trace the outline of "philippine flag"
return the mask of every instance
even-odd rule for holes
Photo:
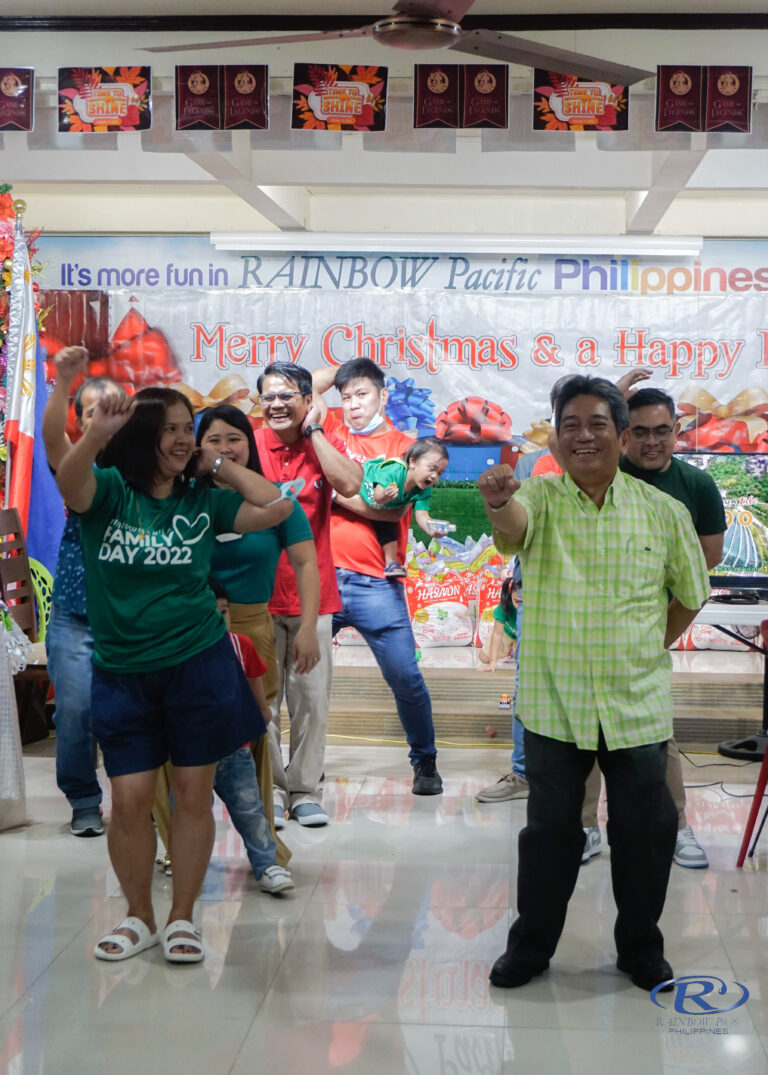
[[[63,504],[46,461],[41,431],[46,398],[44,355],[38,339],[31,271],[27,246],[21,228],[17,227],[12,266],[8,335],[8,387],[5,434],[10,451],[7,467],[10,471],[6,500],[7,505],[18,509],[26,539],[28,555],[40,562],[53,573],[64,523]]]

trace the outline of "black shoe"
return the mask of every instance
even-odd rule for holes
[[[548,961],[544,967],[536,969],[527,964],[521,962],[505,951],[494,963],[489,976],[490,984],[502,988],[516,988],[527,984],[533,977],[542,973],[549,966]]]
[[[630,975],[633,984],[642,989],[650,992],[662,983],[671,982],[674,978],[674,972],[670,965],[662,956],[645,961],[632,963],[619,957],[616,965],[618,970]],[[672,992],[673,984],[663,985],[659,992]]]
[[[434,795],[441,794],[443,790],[442,780],[436,768],[436,761],[435,756],[427,756],[413,765],[414,773],[412,792],[416,795]]]

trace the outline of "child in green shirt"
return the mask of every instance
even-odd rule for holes
[[[515,584],[512,578],[508,577],[503,582],[499,602],[493,613],[494,623],[492,632],[487,642],[479,652],[478,657],[483,666],[480,670],[491,672],[496,670],[497,660],[502,660],[515,655],[517,636],[517,607],[519,600]]]
[[[370,506],[381,509],[395,509],[413,506],[417,524],[433,536],[446,532],[446,525],[430,518],[429,511],[432,485],[439,480],[449,461],[448,451],[436,437],[425,437],[415,441],[402,458],[371,460],[363,463],[364,477],[359,496]],[[386,578],[400,578],[406,575],[405,567],[397,558],[398,521],[373,521],[373,525],[384,553],[385,565],[384,573]]]

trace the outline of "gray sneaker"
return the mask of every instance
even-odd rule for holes
[[[529,785],[526,779],[512,772],[505,774],[495,783],[479,791],[475,796],[476,801],[484,803],[492,803],[527,798],[529,794]]]
[[[587,863],[592,857],[601,854],[603,847],[599,826],[593,826],[584,828],[585,843],[581,859],[581,864]]]
[[[103,822],[99,807],[73,809],[70,831],[72,835],[80,837],[95,837],[103,834]]]
[[[673,857],[674,862],[683,867],[697,869],[708,868],[709,862],[706,853],[697,840],[690,826],[686,826],[677,833],[675,849]]]

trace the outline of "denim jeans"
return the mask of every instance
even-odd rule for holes
[[[523,602],[521,597],[517,608],[516,621],[517,640],[516,655],[516,669],[512,718],[513,750],[511,760],[513,773],[525,779],[526,772],[525,761],[524,727],[516,717],[516,708],[520,674],[520,662],[522,634]]]
[[[430,695],[416,661],[414,639],[402,584],[337,568],[337,578],[343,608],[333,616],[333,633],[347,626],[353,626],[359,631],[372,650],[384,678],[394,694],[398,715],[410,748],[409,756],[412,764],[436,754]]]
[[[248,858],[256,878],[260,878],[266,868],[276,864],[276,846],[270,831],[259,789],[253,757],[248,747],[243,747],[224,757],[217,765],[214,776],[214,790],[226,806],[233,824],[243,840]]]
[[[96,776],[91,729],[91,693],[93,637],[85,617],[75,616],[54,603],[46,636],[46,645],[48,656],[48,673],[55,691],[56,767],[57,783],[73,810],[98,807],[102,799],[102,793]]]

